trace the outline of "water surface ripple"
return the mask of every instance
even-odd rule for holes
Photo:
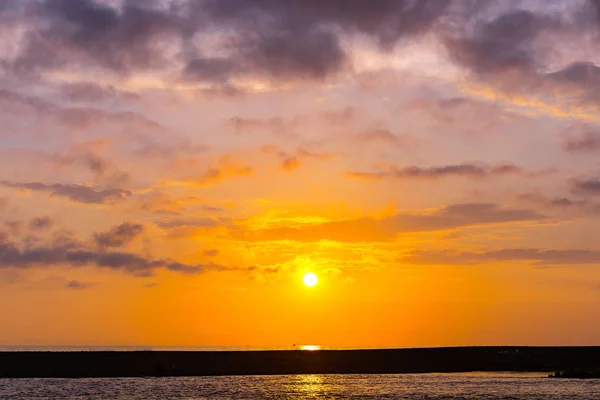
[[[29,400],[54,399],[94,400],[107,399],[148,400],[181,399],[191,400],[208,399],[414,399],[418,400],[459,399],[526,399],[530,400],[555,399],[600,400],[600,380],[549,379],[542,374],[482,373],[464,374],[351,375],[299,375],[277,376],[231,376],[209,377],[77,379],[0,379],[0,399],[7,400],[25,399]]]

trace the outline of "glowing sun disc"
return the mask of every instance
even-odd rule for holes
[[[320,350],[320,346],[316,345],[302,345],[301,347],[300,345],[300,350],[307,351],[316,351]]]
[[[306,273],[303,278],[303,282],[306,286],[311,287],[315,286],[318,282],[318,280],[317,276],[313,273]]]

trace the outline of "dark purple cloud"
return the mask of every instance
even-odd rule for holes
[[[159,68],[167,62],[160,51],[153,47],[153,41],[158,38],[170,37],[177,38],[184,36],[188,22],[180,18],[174,9],[162,11],[152,7],[153,1],[146,2],[146,6],[141,2],[127,0],[120,10],[93,0],[81,0],[74,2],[67,0],[46,0],[26,9],[37,19],[36,30],[29,35],[27,44],[21,55],[14,63],[13,68],[18,71],[33,71],[43,68],[67,67],[74,64],[104,67],[124,74],[135,68]]]
[[[94,233],[93,237],[94,241],[99,248],[103,249],[123,247],[142,233],[145,229],[143,225],[127,222],[113,227],[107,232]]]
[[[409,166],[400,168],[398,167],[390,167],[386,170],[375,172],[359,172],[353,171],[347,172],[347,176],[353,178],[369,180],[394,179],[434,179],[452,176],[459,176],[475,178],[480,178],[505,175],[520,175],[527,176],[531,174],[521,168],[511,164],[506,164],[495,166],[488,166],[484,164],[477,164],[465,163],[463,164],[449,165],[437,167],[427,167]]]
[[[192,217],[188,218],[184,217],[180,217],[176,218],[169,218],[158,221],[156,223],[160,228],[167,229],[171,229],[185,227],[208,228],[213,228],[227,224],[231,222],[230,219],[224,218],[201,218],[203,217],[196,218]]]
[[[291,80],[322,80],[352,67],[344,40],[356,33],[372,39],[386,52],[401,40],[432,32],[441,37],[452,60],[473,72],[476,77],[488,79],[508,71],[517,72],[519,85],[539,85],[545,82],[560,82],[581,87],[593,85],[598,88],[597,69],[586,60],[578,60],[571,66],[547,76],[538,70],[546,61],[551,44],[543,41],[545,34],[580,34],[599,35],[598,6],[594,1],[572,3],[568,12],[556,12],[555,1],[544,11],[517,2],[508,4],[490,1],[414,0],[381,0],[359,1],[335,0],[308,1],[304,0],[185,0],[173,2],[126,0],[118,8],[96,0],[25,0],[10,6],[5,0],[0,7],[0,18],[17,20],[30,28],[19,55],[4,63],[8,70],[18,74],[29,74],[51,69],[99,68],[126,75],[137,71],[160,70],[179,65],[181,79],[209,83],[218,91],[238,92],[231,78],[261,77],[275,82]],[[218,56],[197,45],[193,38],[219,36]],[[74,89],[74,96],[97,99],[106,96],[95,88]],[[174,53],[164,51],[163,43],[177,43],[182,49]]]
[[[572,181],[572,189],[575,193],[594,196],[600,195],[600,179],[576,179]]]
[[[266,132],[274,134],[282,134],[287,132],[298,124],[298,120],[288,120],[281,117],[263,118],[244,118],[235,116],[229,119],[225,124],[234,128],[236,134],[242,134],[252,132]]]
[[[94,284],[93,283],[89,283],[83,282],[76,280],[72,280],[68,282],[65,286],[67,289],[78,290],[85,290],[90,288],[94,286]]]
[[[401,259],[402,262],[415,264],[438,265],[471,265],[515,261],[527,261],[539,266],[557,266],[593,264],[600,264],[600,251],[594,250],[551,250],[529,249],[502,249],[493,251],[479,252],[428,251],[417,251]]]
[[[563,145],[564,150],[568,152],[588,152],[600,150],[600,131],[596,129],[593,129],[587,126],[585,126],[576,133],[565,138]]]
[[[155,42],[164,40],[181,41],[187,46],[186,54],[182,55],[186,65],[182,73],[185,78],[224,84],[235,75],[260,75],[278,79],[322,79],[338,71],[346,65],[348,57],[341,43],[341,34],[357,32],[371,36],[382,46],[389,47],[403,37],[425,31],[441,17],[449,4],[450,0],[373,0],[369,2],[332,0],[314,1],[291,0],[283,2],[270,0],[245,1],[241,0],[214,0],[177,2],[166,6],[155,1],[126,0],[119,9],[95,0],[46,0],[39,2],[28,2],[21,7],[21,17],[35,29],[26,37],[26,46],[11,66],[15,72],[33,72],[47,68],[67,68],[74,65],[80,66],[101,67],[125,74],[137,69],[143,70],[163,68],[173,61],[166,58]],[[208,56],[193,46],[192,35],[210,33],[228,28],[236,34],[223,45],[229,55],[221,57]]]
[[[232,60],[222,57],[224,58],[216,58],[194,59],[188,62],[183,73],[186,78],[190,80],[203,80],[226,83],[230,76],[233,74],[243,72],[237,64]]]
[[[89,170],[95,182],[118,186],[125,184],[129,181],[130,177],[128,173],[122,171],[114,165],[115,164],[106,158],[96,154],[92,151],[85,151],[81,152],[70,152],[66,154],[61,154],[52,156],[52,161],[58,166],[62,167],[83,166]]]
[[[591,4],[595,10],[598,5],[592,0],[588,2],[574,2],[548,1],[546,9],[535,8],[516,3],[511,4],[491,1],[473,2],[455,2],[454,5],[462,5],[461,12],[448,16],[453,23],[445,26],[443,36],[449,56],[457,64],[467,68],[475,78],[490,84],[498,89],[510,92],[533,94],[544,96],[554,96],[558,93],[580,103],[597,103],[600,98],[597,92],[600,85],[600,68],[581,55],[574,59],[564,60],[570,64],[560,66],[558,70],[548,72],[549,67],[556,68],[550,61],[555,55],[554,51],[557,47],[568,46],[580,37],[600,37],[600,29],[596,19],[590,16]],[[497,7],[502,4],[506,6],[503,12],[498,12]]]
[[[60,94],[67,100],[73,102],[77,102],[98,103],[118,100],[122,100],[134,102],[139,100],[140,96],[134,93],[116,89],[112,86],[104,85],[88,82],[76,82],[72,83],[65,83],[60,88]]]
[[[204,79],[213,77],[217,66],[221,67],[220,71],[242,72],[249,71],[278,79],[300,78],[322,79],[341,70],[347,62],[347,55],[341,44],[339,30],[347,32],[359,32],[374,37],[383,46],[389,46],[404,36],[424,31],[442,15],[449,2],[445,0],[424,0],[417,2],[402,0],[373,0],[369,2],[332,0],[312,1],[292,0],[283,2],[271,0],[261,0],[250,2],[239,0],[209,0],[198,4],[196,9],[210,20],[232,28],[238,33],[238,38],[228,45],[234,56],[228,60],[199,58],[190,61],[187,68],[200,72],[199,76]],[[223,80],[223,76],[218,72],[218,79]]]
[[[426,29],[442,15],[451,2],[446,0],[424,0],[415,2],[410,0],[373,0],[368,2],[337,0],[324,0],[316,2],[308,2],[301,0],[291,0],[284,2],[276,0],[257,0],[249,3],[243,0],[208,0],[204,5],[204,12],[214,18],[221,18],[227,23],[244,26],[248,29],[260,29],[251,26],[263,18],[272,17],[273,28],[293,30],[300,30],[302,26],[309,28],[322,25],[336,25],[349,31],[355,31],[376,37],[381,45],[389,45],[405,35],[409,35]]]
[[[528,70],[534,67],[534,60],[533,41],[542,30],[551,26],[552,22],[527,10],[514,10],[498,16],[490,21],[477,22],[471,34],[455,39],[449,40],[448,47],[451,56],[458,62],[468,67],[477,73],[486,73],[515,68]]]
[[[42,230],[48,228],[52,226],[54,222],[54,221],[50,218],[46,216],[44,217],[39,217],[32,219],[29,223],[29,225],[30,229],[35,230]]]
[[[122,271],[135,276],[143,277],[152,275],[154,271],[161,268],[180,273],[200,273],[210,270],[217,270],[222,271],[228,268],[212,263],[202,264],[186,264],[171,259],[153,258],[132,253],[117,251],[107,251],[95,249],[69,238],[44,245],[39,239],[35,244],[21,245],[10,240],[6,237],[0,237],[0,269],[7,268],[29,269],[67,265],[78,267],[92,266],[109,269]]]
[[[561,70],[547,74],[546,77],[554,81],[579,85],[584,86],[584,85],[596,87],[600,86],[600,67],[590,62],[575,62]]]
[[[325,153],[309,151],[303,148],[300,148],[293,153],[289,153],[285,151],[278,151],[277,156],[281,159],[280,166],[281,171],[290,172],[297,170],[302,165],[304,160],[310,159],[317,160],[329,160],[336,155],[332,153]],[[266,153],[277,151],[276,146],[265,146],[262,151]]]
[[[556,196],[558,197],[548,197],[543,195],[539,193],[526,193],[518,196],[519,199],[527,201],[541,205],[554,208],[567,209],[575,207],[583,207],[587,208],[592,205],[588,201],[579,199],[574,199],[566,197]]]
[[[53,196],[64,197],[74,202],[88,204],[99,204],[112,203],[124,200],[132,195],[131,191],[113,188],[105,189],[76,184],[46,184],[38,182],[25,182],[25,183],[6,181],[0,181],[0,185],[12,188],[30,190],[36,192],[46,192]]]
[[[57,103],[51,102],[40,97],[35,97],[19,92],[0,89],[0,105],[7,116],[29,118],[33,115],[49,119],[49,122],[57,123],[60,127],[76,128],[81,130],[96,127],[102,124],[118,124],[122,130],[126,126],[130,129],[138,131],[157,132],[166,132],[165,128],[158,123],[147,118],[141,114],[130,110],[109,111],[101,108],[87,107],[64,107]]]

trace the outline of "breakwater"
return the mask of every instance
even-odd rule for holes
[[[175,376],[254,375],[305,374],[359,374],[457,372],[488,371],[522,371],[551,372],[575,369],[600,369],[600,347],[450,347],[445,348],[383,349],[379,350],[257,351],[221,351],[191,352],[183,351],[85,352],[0,352],[0,378],[39,377],[120,377]]]

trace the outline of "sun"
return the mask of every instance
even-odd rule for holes
[[[306,273],[303,277],[303,282],[306,286],[311,287],[315,286],[318,282],[318,277],[313,273]]]

